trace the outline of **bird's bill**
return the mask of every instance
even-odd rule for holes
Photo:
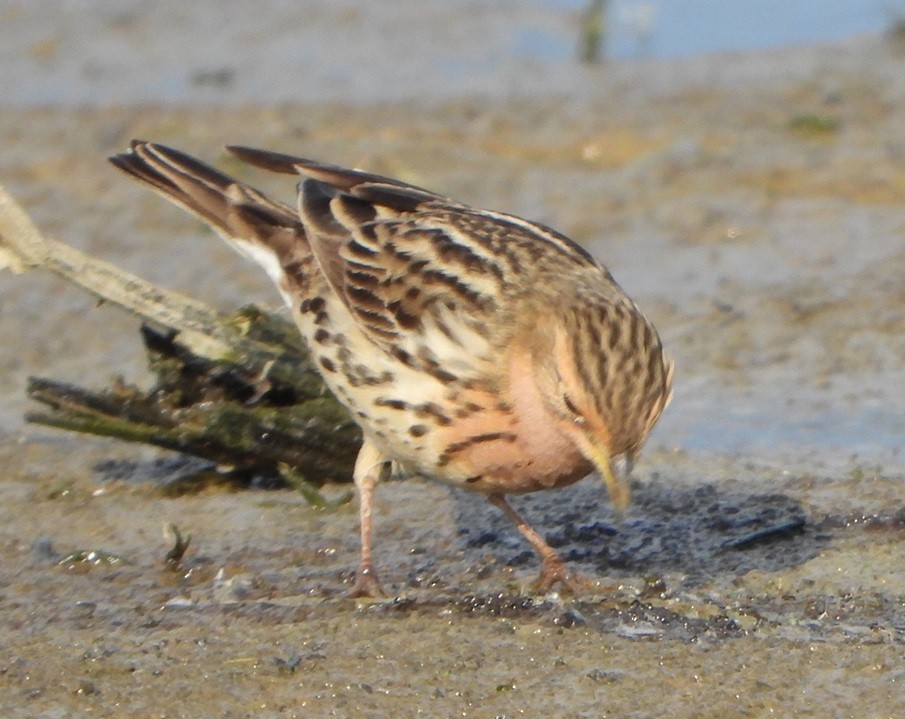
[[[612,460],[606,443],[591,435],[572,426],[567,426],[565,431],[569,433],[581,453],[595,466],[607,487],[612,504],[618,515],[622,518],[630,502],[630,487],[628,483],[628,473],[621,477],[614,471]]]
[[[606,448],[598,445],[592,444],[589,458],[597,468],[607,487],[612,504],[620,516],[624,515],[630,500],[630,489],[627,478],[619,478],[613,468],[612,461]]]

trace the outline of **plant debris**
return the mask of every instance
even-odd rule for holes
[[[143,320],[140,333],[156,383],[147,391],[118,379],[111,388],[96,391],[42,377],[28,377],[27,394],[46,408],[26,414],[28,421],[67,430],[144,443],[205,459],[236,478],[261,477],[296,486],[315,506],[328,507],[348,502],[351,494],[331,503],[315,487],[327,481],[349,482],[362,435],[342,405],[333,397],[309,362],[301,335],[289,321],[249,305],[225,316],[193,299],[163,289],[57,241],[44,238],[21,207],[0,186],[0,266],[20,273],[30,268],[46,268],[100,298],[138,315]]]

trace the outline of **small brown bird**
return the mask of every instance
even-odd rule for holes
[[[571,590],[578,580],[557,553],[507,503],[505,495],[566,486],[599,469],[613,502],[621,512],[630,500],[626,477],[617,475],[612,462],[621,455],[629,465],[670,399],[673,369],[654,328],[601,264],[568,238],[544,226],[507,214],[474,208],[400,181],[296,157],[243,147],[228,148],[239,159],[275,172],[301,175],[297,210],[276,201],[187,155],[158,144],[134,140],[130,151],[111,157],[112,163],[205,220],[232,246],[262,266],[280,290],[324,380],[362,428],[365,439],[353,470],[360,501],[361,558],[352,595],[382,595],[372,560],[371,502],[375,486],[392,471],[427,476],[481,493],[508,515],[543,560],[537,591],[560,584]]]

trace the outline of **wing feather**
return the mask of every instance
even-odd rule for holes
[[[425,189],[389,178],[297,157],[244,147],[228,148],[242,160],[273,171],[303,175],[298,196],[299,215],[315,257],[326,278],[366,336],[385,351],[429,368],[454,367],[459,374],[492,360],[503,338],[488,336],[487,327],[506,328],[513,297],[530,286],[536,264],[596,266],[594,259],[574,242],[548,228],[516,217],[468,207]]]

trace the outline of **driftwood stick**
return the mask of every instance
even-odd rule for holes
[[[0,186],[0,265],[19,273],[31,268],[45,268],[104,300],[143,318],[142,335],[151,368],[158,380],[149,392],[118,382],[110,390],[94,391],[44,378],[30,377],[26,393],[49,409],[27,414],[27,420],[63,429],[141,442],[193,455],[236,469],[317,483],[329,480],[349,481],[361,435],[343,407],[331,395],[307,359],[305,347],[296,329],[288,321],[248,306],[227,317],[192,298],[159,287],[57,241],[44,237],[19,205]]]
[[[323,384],[298,350],[301,345],[297,333],[288,322],[276,321],[285,328],[275,335],[285,342],[293,331],[295,340],[288,346],[294,356],[285,361],[283,343],[276,345],[249,337],[245,331],[247,325],[236,318],[232,322],[204,303],[177,292],[159,287],[143,279],[58,241],[45,237],[35,225],[22,207],[0,185],[0,269],[6,267],[17,273],[33,268],[47,269],[99,298],[137,315],[145,321],[181,332],[179,341],[197,355],[220,358],[241,357],[243,363],[259,372],[267,367],[270,376],[295,384],[306,384],[311,390]]]
[[[134,313],[145,321],[178,331],[181,343],[200,356],[225,359],[239,359],[244,366],[257,373],[267,371],[268,376],[285,383],[306,387],[306,393],[324,392],[322,381],[307,361],[298,334],[288,322],[269,317],[258,324],[270,324],[271,331],[258,340],[247,333],[248,324],[239,314],[229,320],[206,304],[177,292],[161,288],[141,278],[42,235],[21,206],[0,185],[0,269],[7,267],[18,274],[30,268],[45,268],[101,299]],[[277,331],[271,328],[277,325],[283,326]]]
[[[22,207],[0,185],[0,269],[7,267],[18,274],[32,268],[47,269],[103,300],[115,304],[152,322],[179,330],[184,335],[183,342],[196,337],[213,352],[244,349],[241,336],[231,328],[223,326],[219,313],[203,303],[176,292],[157,287],[141,278],[119,269],[109,263],[95,259],[63,243],[45,237],[35,225]]]

